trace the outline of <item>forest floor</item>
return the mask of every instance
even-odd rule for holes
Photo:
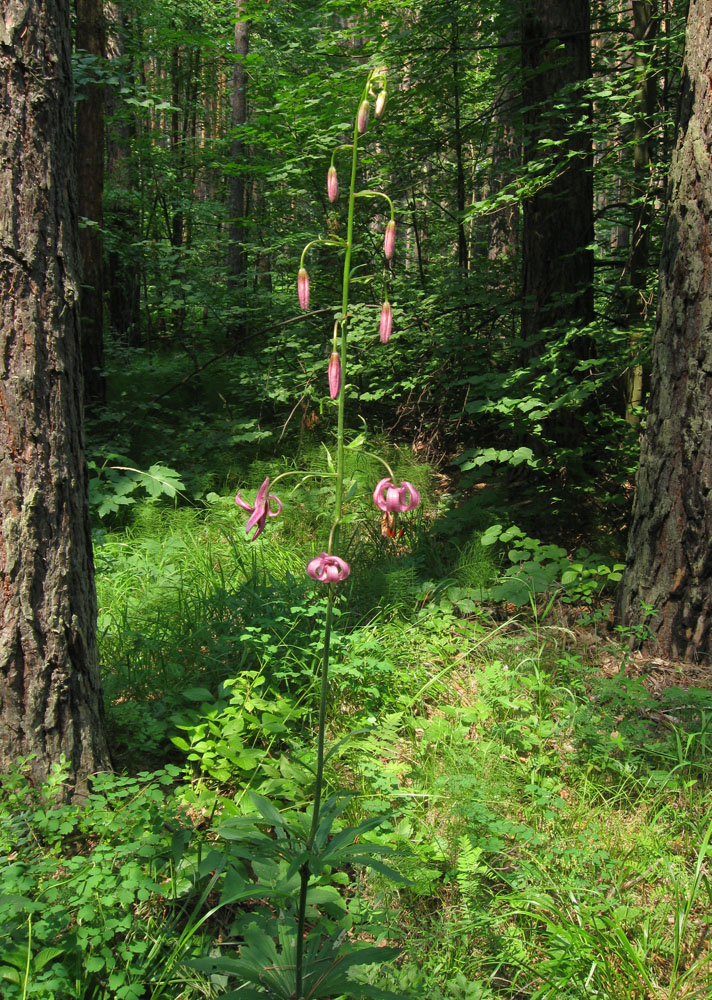
[[[610,620],[612,569],[516,533],[505,540],[484,519],[468,534],[455,531],[461,511],[429,469],[411,464],[403,472],[427,497],[422,516],[401,520],[405,535],[388,539],[365,507],[349,552],[353,573],[339,597],[328,726],[328,788],[350,793],[344,823],[382,817],[360,840],[393,856],[401,881],[350,864],[332,873],[334,887],[322,886],[330,921],[355,939],[400,948],[396,962],[354,968],[353,997],[372,987],[427,1000],[687,1000],[711,996],[709,855],[712,832],[712,685],[709,670],[632,651]],[[269,870],[254,863],[251,895],[235,902],[229,891],[247,872],[234,858],[230,822],[255,813],[255,792],[288,817],[309,803],[314,755],[315,685],[325,598],[303,572],[321,528],[321,494],[315,490],[284,497],[285,509],[254,546],[244,540],[244,522],[230,495],[209,494],[194,507],[168,506],[160,496],[135,503],[129,521],[98,529],[95,547],[108,727],[117,773],[98,777],[84,806],[56,805],[62,766],[43,789],[32,788],[24,761],[0,786],[0,969],[4,997],[90,1000],[248,996],[236,978],[200,965],[207,956],[232,955],[264,907]],[[532,555],[522,600],[522,563],[501,558],[512,545]],[[268,472],[258,461],[249,471],[248,495]],[[556,581],[577,564],[573,595]]]

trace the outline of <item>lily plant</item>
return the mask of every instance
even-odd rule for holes
[[[300,830],[289,830],[278,812],[258,795],[251,796],[266,826],[295,845],[290,870],[299,876],[298,900],[293,931],[277,935],[278,946],[245,942],[239,962],[233,959],[229,971],[239,973],[258,990],[239,990],[239,997],[268,996],[282,1000],[299,1000],[338,995],[353,997],[394,997],[374,986],[360,985],[346,975],[351,966],[392,958],[393,949],[368,947],[351,941],[348,953],[345,933],[335,941],[319,943],[313,929],[307,932],[307,914],[310,891],[326,865],[361,862],[397,877],[397,873],[369,854],[366,846],[358,842],[359,834],[378,825],[380,818],[370,819],[331,838],[331,826],[343,808],[335,797],[323,803],[326,719],[334,606],[339,584],[349,576],[352,568],[339,553],[344,503],[345,465],[345,412],[348,360],[349,308],[356,198],[384,199],[389,209],[383,244],[385,289],[395,251],[396,227],[394,203],[382,192],[357,189],[359,147],[370,126],[372,104],[376,121],[382,116],[387,100],[387,76],[384,68],[370,70],[358,104],[351,142],[335,148],[327,173],[326,187],[329,203],[337,204],[340,192],[336,160],[340,154],[351,154],[346,206],[347,218],[345,238],[330,236],[309,241],[302,252],[297,274],[298,301],[301,309],[308,312],[311,288],[305,258],[313,245],[329,246],[344,254],[341,305],[334,318],[332,345],[326,373],[329,395],[336,408],[336,469],[328,474],[335,484],[332,511],[325,549],[308,561],[306,574],[326,589],[313,802]],[[421,502],[418,490],[410,482],[395,483],[391,467],[379,458],[390,474],[375,485],[372,502],[389,518],[412,511]],[[282,512],[282,503],[270,489],[270,478],[263,480],[252,505],[238,493],[235,502],[249,514],[245,529],[252,542],[261,535],[268,520]],[[393,321],[392,307],[385,293],[376,334],[384,346],[390,341]],[[291,472],[279,476],[271,483],[272,489],[284,475],[304,474]],[[216,960],[212,960],[212,969],[220,968]]]

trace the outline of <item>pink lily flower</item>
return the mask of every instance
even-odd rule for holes
[[[417,507],[420,502],[420,494],[410,482],[401,481],[400,487],[396,487],[389,478],[384,478],[377,485],[373,494],[373,500],[378,509],[386,513],[405,513]],[[406,502],[406,493],[410,495]]]
[[[282,502],[274,495],[268,494],[269,484],[269,476],[263,482],[257,493],[254,505],[250,504],[241,498],[239,491],[235,498],[236,505],[251,513],[244,530],[248,535],[252,528],[256,529],[250,541],[254,541],[264,530],[267,516],[274,517],[282,511]],[[276,510],[272,510],[270,500],[278,505]]]
[[[337,556],[323,552],[311,560],[306,567],[307,574],[313,579],[321,582],[332,583],[344,580],[350,573],[350,566],[344,560]]]

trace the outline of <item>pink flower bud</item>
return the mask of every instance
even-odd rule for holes
[[[339,192],[337,173],[335,168],[332,164],[328,170],[327,179],[327,190],[328,198],[331,203],[335,203],[337,201]]]
[[[387,344],[390,338],[392,330],[392,311],[390,303],[387,301],[383,303],[380,318],[380,339],[383,344]]]
[[[341,386],[341,364],[338,352],[332,352],[329,362],[328,369],[328,377],[330,397],[333,400],[337,398],[339,394]]]
[[[358,114],[357,123],[358,133],[363,134],[366,130],[368,124],[370,108],[368,100],[364,100],[359,107]]]
[[[387,93],[385,89],[384,89],[379,92],[376,100],[375,111],[375,116],[380,119],[383,113],[385,106],[387,98]]]
[[[384,239],[384,252],[385,258],[389,260],[393,257],[395,242],[395,235],[396,225],[394,220],[390,220],[386,227]]]
[[[301,267],[298,272],[298,291],[299,303],[302,310],[308,311],[310,290],[308,273],[304,267]]]

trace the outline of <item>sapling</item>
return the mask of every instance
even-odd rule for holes
[[[395,248],[396,228],[393,201],[380,191],[357,190],[359,140],[368,129],[371,103],[375,97],[375,118],[379,120],[385,107],[387,82],[385,70],[379,67],[368,74],[354,122],[352,142],[335,149],[327,175],[327,196],[332,205],[339,197],[336,156],[345,150],[351,153],[346,238],[330,236],[309,242],[302,253],[297,276],[298,301],[302,310],[309,310],[310,280],[305,264],[307,253],[313,245],[331,246],[343,253],[342,302],[334,320],[332,347],[327,372],[329,395],[337,410],[335,470],[322,474],[334,484],[333,510],[325,549],[306,564],[307,575],[327,589],[322,651],[314,794],[310,812],[300,821],[288,821],[266,800],[253,794],[252,799],[274,838],[257,837],[248,822],[225,824],[221,832],[227,839],[252,838],[262,851],[289,864],[288,874],[300,876],[295,923],[285,929],[289,904],[275,902],[275,919],[282,924],[268,942],[247,934],[238,960],[210,960],[212,968],[236,973],[259,988],[258,992],[239,990],[239,997],[269,996],[283,1000],[297,1000],[340,995],[355,997],[394,996],[351,980],[347,970],[357,965],[383,961],[394,955],[393,949],[371,947],[348,940],[346,925],[334,936],[314,928],[307,934],[307,913],[310,891],[327,867],[349,863],[364,863],[397,878],[397,873],[373,857],[386,851],[357,842],[358,835],[381,824],[381,817],[370,818],[332,838],[331,827],[348,800],[338,795],[323,802],[326,720],[334,604],[338,585],[350,575],[351,567],[339,553],[345,485],[345,409],[347,374],[350,287],[356,198],[384,198],[391,213],[384,232],[385,288]],[[391,516],[412,511],[420,502],[420,494],[410,482],[402,482],[397,486],[388,463],[379,459],[390,474],[376,485],[372,497],[377,508]],[[245,530],[255,540],[263,531],[267,518],[281,513],[282,506],[266,478],[251,505],[237,493],[236,502],[250,514]],[[386,295],[381,308],[379,335],[382,343],[387,345],[392,332],[392,308]],[[304,475],[293,471],[274,478],[272,488],[286,475]]]

